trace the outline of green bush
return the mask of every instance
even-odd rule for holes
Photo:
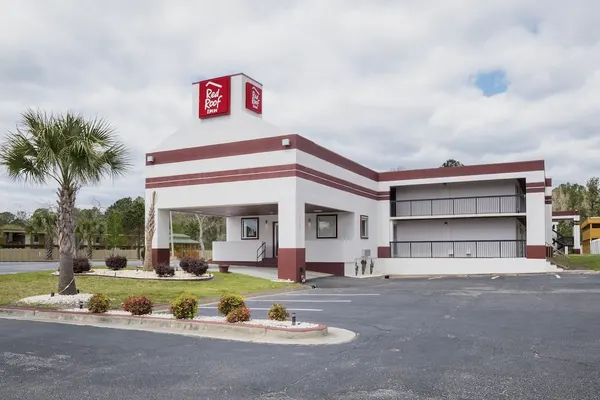
[[[234,309],[229,313],[227,314],[226,318],[227,322],[232,323],[234,323],[250,321],[251,317],[250,309],[244,305],[245,306],[238,307]]]
[[[113,255],[108,257],[105,259],[105,264],[108,269],[116,271],[119,270],[126,268],[127,264],[127,258],[123,256],[117,255]]]
[[[197,315],[198,311],[198,299],[193,295],[183,294],[173,301],[170,307],[170,312],[178,319],[193,319]]]
[[[221,315],[226,316],[232,311],[237,308],[241,307],[245,307],[245,303],[243,297],[239,295],[222,295],[217,307],[218,311]]]
[[[109,310],[110,306],[110,299],[106,295],[101,293],[98,293],[93,295],[90,299],[88,303],[88,310],[92,313],[105,313]]]
[[[122,305],[123,310],[129,312],[133,315],[144,315],[151,314],[153,310],[153,304],[151,300],[146,296],[131,296],[126,299]]]
[[[281,321],[285,321],[289,318],[289,314],[285,306],[281,304],[273,304],[270,309],[268,313],[268,318],[272,320]]]
[[[82,273],[89,272],[91,269],[91,264],[88,258],[86,257],[74,257],[73,260],[73,272],[76,273]]]

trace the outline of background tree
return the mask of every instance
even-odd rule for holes
[[[465,165],[454,159],[448,159],[440,166],[443,167],[454,167],[463,166]]]
[[[107,245],[111,248],[114,254],[117,247],[124,246],[127,242],[124,229],[123,218],[120,211],[114,209],[106,212],[106,225],[105,238]]]
[[[86,257],[92,259],[93,249],[97,237],[104,235],[105,225],[104,216],[98,208],[95,207],[91,209],[84,209],[80,210],[77,216],[76,229],[76,233],[80,243],[85,243],[86,249]]]
[[[73,272],[73,253],[75,241],[75,221],[74,216],[77,193],[84,186],[97,184],[107,177],[114,177],[126,173],[131,166],[128,152],[124,145],[117,140],[114,129],[106,122],[100,119],[86,120],[83,116],[70,113],[62,115],[51,115],[38,111],[29,110],[23,113],[20,123],[15,132],[9,132],[0,148],[0,165],[5,166],[11,179],[44,185],[51,181],[58,186],[58,236],[60,260],[58,290],[61,294],[76,294],[76,288]]]
[[[140,252],[143,242],[145,226],[145,207],[144,200],[141,196],[134,199],[127,197],[118,200],[107,209],[107,214],[113,211],[118,211],[122,218],[123,232],[127,237],[130,244],[136,246],[138,259],[140,258]]]
[[[44,233],[45,260],[52,260],[53,256],[54,242],[57,236],[57,217],[55,212],[47,208],[37,208],[27,222],[27,230],[30,235],[33,233]]]
[[[595,177],[588,179],[585,186],[580,184],[564,183],[554,188],[552,192],[553,202],[553,211],[567,211],[578,210],[582,221],[590,217],[600,216],[600,180]],[[572,236],[573,223],[570,221],[561,221],[558,226],[558,232],[565,236]]]

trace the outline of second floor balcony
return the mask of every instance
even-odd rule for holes
[[[447,198],[424,199],[408,200],[401,200],[391,201],[390,217],[418,217],[441,216],[455,216],[507,214],[523,214],[526,210],[526,203],[524,195],[496,195],[492,196],[461,197]]]

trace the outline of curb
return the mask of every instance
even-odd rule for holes
[[[293,329],[281,327],[266,327],[261,325],[241,324],[231,324],[225,322],[169,319],[147,316],[128,316],[104,314],[96,314],[47,310],[42,310],[31,308],[9,307],[0,307],[0,317],[46,322],[69,323],[86,325],[103,324],[118,328],[125,327],[129,329],[135,329],[174,333],[187,334],[201,333],[207,336],[214,335],[217,339],[224,334],[230,339],[235,339],[236,335],[243,336],[244,340],[253,339],[274,339],[297,340],[322,338],[328,335],[328,328],[323,324],[313,328],[301,328]]]

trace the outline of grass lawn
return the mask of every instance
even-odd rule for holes
[[[209,281],[187,281],[179,282],[100,277],[91,277],[77,276],[76,281],[77,288],[83,293],[96,293],[101,292],[111,297],[112,307],[118,308],[122,301],[130,295],[147,295],[154,303],[168,303],[183,293],[190,293],[202,298],[218,297],[223,294],[243,294],[295,285],[291,283],[282,283],[240,274],[211,272],[215,275],[214,279]],[[0,305],[7,305],[26,297],[50,293],[57,290],[58,277],[50,275],[52,271],[43,271],[14,274],[0,275]]]
[[[600,271],[600,255],[592,254],[594,255],[588,254],[576,254],[572,255],[568,255],[571,261],[571,269],[583,269]]]

